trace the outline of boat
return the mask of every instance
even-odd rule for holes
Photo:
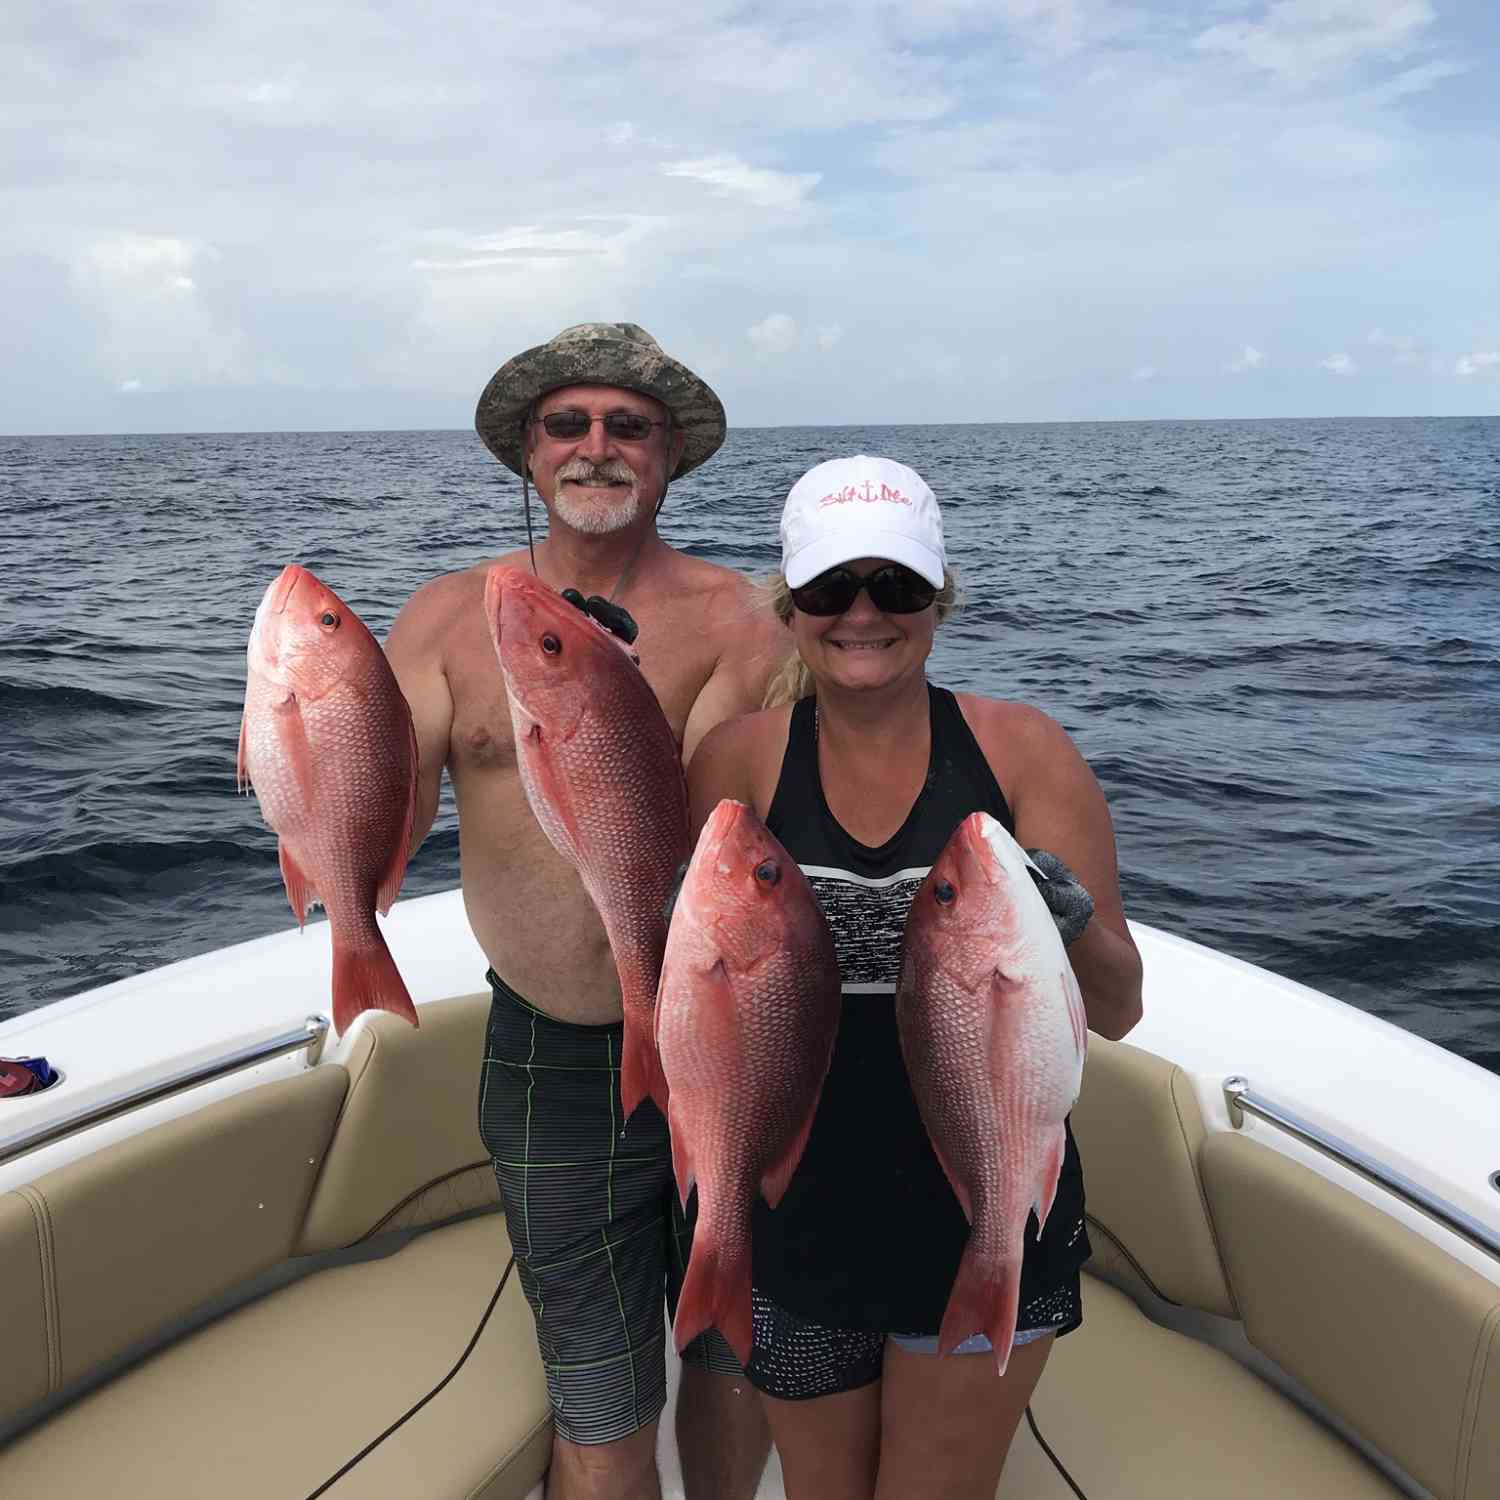
[[[4,1495],[309,1500],[316,1496],[540,1500],[551,1439],[545,1388],[476,1114],[489,997],[459,891],[399,902],[383,925],[422,1022],[366,1013],[341,1037],[329,1029],[329,927],[319,922],[164,966],[0,1022],[0,1058],[48,1058],[57,1078],[47,1089],[0,1099],[0,1490]],[[1145,968],[1145,1019],[1124,1043],[1092,1038],[1074,1124],[1085,1166],[1091,1243],[1083,1328],[1058,1343],[1013,1447],[998,1493],[1021,1500],[1417,1496],[1472,1500],[1500,1498],[1500,1077],[1333,998],[1154,927],[1133,925]],[[661,1424],[664,1494],[681,1495],[668,1419]],[[760,1493],[782,1495],[774,1455]]]

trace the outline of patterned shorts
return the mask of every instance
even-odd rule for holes
[[[561,1022],[533,1008],[490,972],[493,997],[480,1090],[479,1131],[493,1160],[522,1287],[533,1312],[557,1433],[575,1444],[598,1444],[626,1438],[659,1417],[667,1397],[663,1296],[675,1311],[691,1245],[692,1223],[678,1207],[666,1121],[648,1099],[622,1124],[619,1086],[622,1024],[582,1025]],[[723,1337],[712,1329],[689,1344],[683,1361],[735,1376],[743,1373]]]
[[[757,1290],[752,1294],[753,1344],[746,1377],[762,1394],[785,1401],[807,1400],[856,1389],[881,1379],[887,1340],[915,1353],[937,1355],[937,1335],[901,1335],[854,1328],[826,1327],[789,1311]],[[1021,1307],[1013,1347],[1019,1347],[1049,1335],[1063,1336],[1082,1325],[1080,1277],[1075,1270]],[[954,1355],[991,1353],[990,1340],[978,1335],[958,1346]]]

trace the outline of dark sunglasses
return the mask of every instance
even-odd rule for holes
[[[789,590],[795,607],[804,614],[823,617],[840,615],[852,607],[861,589],[867,590],[875,609],[888,614],[911,614],[919,612],[933,603],[938,589],[922,577],[901,564],[886,564],[863,578],[842,565],[826,571],[804,585]]]
[[[564,410],[545,414],[538,419],[550,438],[561,440],[576,440],[585,437],[590,431],[594,422],[603,422],[606,434],[612,439],[630,442],[639,442],[646,439],[653,428],[665,425],[663,421],[654,421],[640,414],[627,412],[611,412],[597,417],[579,410]]]

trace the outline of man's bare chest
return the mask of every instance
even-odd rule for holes
[[[481,615],[478,630],[465,629],[450,639],[444,666],[453,708],[449,763],[450,774],[469,769],[514,770],[516,761],[510,706],[502,671]],[[644,626],[635,647],[641,656],[641,669],[657,697],[679,744],[690,712],[717,661],[717,650],[694,635],[690,621],[677,622],[675,641],[671,627],[655,620]]]

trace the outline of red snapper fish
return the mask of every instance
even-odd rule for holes
[[[665,1114],[668,1097],[653,1041],[653,1017],[667,926],[664,910],[678,871],[691,849],[686,785],[676,736],[631,651],[600,624],[525,570],[495,565],[486,576],[485,612],[509,695],[516,753],[523,789],[537,821],[556,850],[574,866],[603,923],[620,982],[624,1023],[620,1085],[625,1118],[649,1095]]]
[[[673,913],[657,1006],[657,1043],[670,1090],[668,1112],[676,1183],[684,1206],[695,1180],[700,1198],[692,1251],[676,1313],[673,1337],[679,1350],[707,1326],[718,1326],[743,1364],[751,1351],[751,1214],[758,1194],[777,1207],[802,1157],[830,1063],[840,1015],[840,976],[832,937],[806,876],[751,809],[727,798],[719,803],[703,828]]]
[[[976,1332],[988,1335],[1003,1375],[1016,1329],[1025,1227],[1034,1206],[1040,1228],[1051,1210],[1065,1149],[1064,1121],[1079,1093],[1087,1043],[1084,1003],[1053,920],[1029,875],[1027,855],[998,822],[981,811],[962,821],[916,895],[906,925],[896,1007],[902,1049],[913,1090],[933,1148],[972,1228],[939,1331],[939,1351],[945,1354]]]
[[[314,903],[325,906],[331,927],[333,1021],[342,1034],[365,1009],[389,1010],[418,1025],[417,1012],[376,921],[396,900],[408,860],[416,802],[417,748],[410,710],[378,643],[357,615],[312,573],[294,564],[284,568],[263,595],[250,636],[246,695],[239,742],[237,777],[241,791],[253,784],[263,817],[279,837],[280,866],[290,904],[301,925]]]

